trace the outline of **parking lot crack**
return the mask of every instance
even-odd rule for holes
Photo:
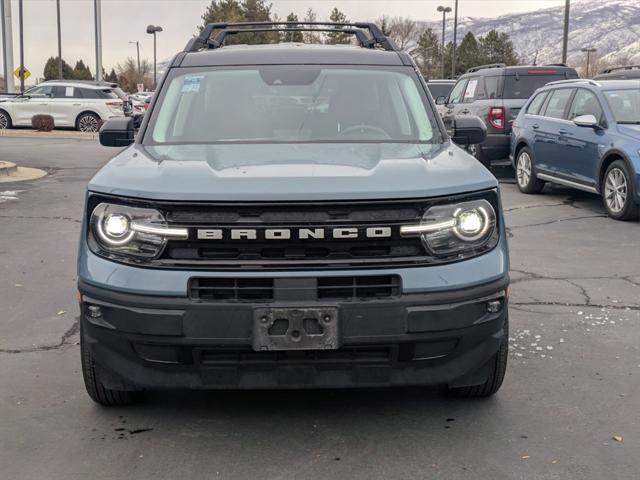
[[[46,351],[57,350],[67,345],[70,345],[69,339],[79,332],[79,317],[77,317],[73,324],[62,336],[59,342],[52,345],[45,345],[14,349],[0,349],[0,353],[12,354],[29,353]]]
[[[44,220],[59,220],[68,221],[76,223],[81,223],[81,220],[74,218],[70,217],[58,216],[38,216],[16,215],[0,215],[0,218],[11,219]]]
[[[555,219],[550,221],[532,224],[528,224],[515,226],[510,226],[509,228],[510,230],[526,228],[543,226],[558,223],[588,219],[597,218],[607,218],[607,215],[601,214],[597,215],[592,215],[576,217]]]

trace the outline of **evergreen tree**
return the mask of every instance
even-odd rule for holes
[[[516,65],[520,62],[515,52],[513,44],[506,33],[499,33],[495,30],[491,30],[487,35],[479,39],[479,44],[481,64],[494,63],[504,63],[507,65]]]
[[[301,43],[304,41],[302,32],[285,32],[282,36],[281,41]],[[297,16],[292,11],[286,18],[286,22],[298,22],[299,20]],[[291,27],[296,27],[300,25],[291,25]]]
[[[458,47],[456,53],[456,76],[460,75],[467,71],[468,69],[478,65],[478,63],[482,58],[480,51],[480,47],[473,33],[468,32]]]
[[[59,78],[58,73],[58,57],[50,57],[45,64],[43,75],[45,80],[53,80]],[[63,71],[63,79],[74,79],[74,70],[62,59]]]
[[[330,32],[325,34],[326,39],[324,43],[331,44],[347,44],[351,43],[351,35],[346,34],[337,32]],[[349,23],[349,21],[344,13],[334,7],[332,11],[330,16],[329,21],[335,23]]]
[[[440,52],[441,50],[438,36],[431,28],[427,28],[419,35],[416,48],[413,50],[412,54],[424,77],[428,78],[439,78]]]
[[[73,78],[77,80],[92,80],[93,76],[91,73],[90,69],[86,66],[82,60],[78,60],[74,68],[73,73]]]
[[[250,22],[268,22],[272,21],[271,12],[272,4],[266,4],[266,0],[243,0],[241,7],[243,17],[243,21]],[[279,34],[275,33],[239,34],[239,43],[254,44],[275,43],[279,41]]]
[[[202,16],[203,24],[199,27],[201,31],[208,23],[232,23],[244,21],[243,13],[239,0],[212,0]],[[239,35],[233,35],[228,37],[225,41],[228,44],[239,43]]]
[[[109,82],[118,83],[118,76],[116,73],[114,68],[112,68],[110,72],[104,76],[105,81]]]

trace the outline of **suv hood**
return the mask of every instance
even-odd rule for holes
[[[487,189],[497,187],[497,181],[481,164],[463,150],[450,142],[438,145],[422,144],[359,144],[351,143],[204,145],[145,146],[134,144],[123,151],[98,172],[89,185],[89,190],[114,195],[158,200],[197,201],[275,201],[391,199],[441,196]]]

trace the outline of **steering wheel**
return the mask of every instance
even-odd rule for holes
[[[386,131],[381,128],[375,126],[367,125],[356,125],[349,127],[338,134],[339,137],[353,133],[357,132],[359,133],[363,133],[366,131],[372,132],[372,133],[381,135],[385,139],[390,139],[391,137]]]

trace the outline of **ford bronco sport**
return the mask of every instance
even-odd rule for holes
[[[459,396],[489,396],[499,389],[506,369],[508,329],[508,251],[497,180],[449,137],[413,61],[373,24],[209,24],[170,64],[135,140],[131,119],[114,119],[104,124],[99,137],[105,146],[127,146],[92,179],[88,187],[79,254],[79,282],[82,366],[87,392],[99,404],[116,405],[134,401],[142,390],[174,388],[199,389],[329,388],[443,384]],[[225,45],[229,35],[303,30],[339,31],[356,39],[355,45],[338,46],[293,44]],[[486,133],[482,120],[469,116],[455,121],[454,135],[459,143],[480,143]]]

